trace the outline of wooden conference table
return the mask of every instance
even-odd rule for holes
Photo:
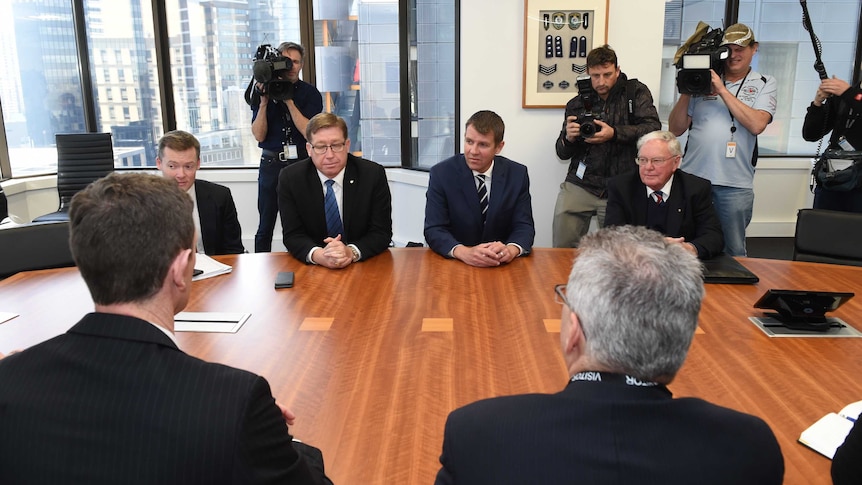
[[[532,255],[496,269],[478,269],[445,259],[424,248],[398,248],[339,272],[303,265],[285,253],[217,257],[234,268],[231,274],[195,282],[188,311],[251,312],[251,316],[237,334],[178,333],[179,346],[192,355],[260,373],[269,380],[275,396],[299,416],[291,432],[322,449],[328,473],[336,484],[430,484],[435,478],[446,416],[454,408],[482,398],[524,392],[556,392],[566,385],[567,374],[558,347],[560,307],[554,300],[553,285],[566,281],[575,250],[537,248]],[[862,398],[862,338],[769,338],[747,320],[760,312],[751,306],[769,288],[852,291],[858,294],[833,314],[858,328],[862,327],[862,268],[756,259],[740,260],[762,279],[758,285],[708,285],[699,325],[688,359],[670,389],[678,396],[695,396],[764,418],[773,429],[785,454],[786,484],[828,484],[830,461],[796,442],[801,431],[825,414]],[[21,273],[0,282],[0,312],[16,312],[21,316],[0,325],[0,352],[27,347],[63,332],[94,307],[76,268]],[[297,273],[293,289],[273,290],[275,273],[287,270]]]

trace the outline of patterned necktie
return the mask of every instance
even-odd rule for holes
[[[478,181],[478,185],[477,189],[480,205],[483,224],[486,219],[486,215],[488,208],[488,196],[487,189],[485,183],[485,174],[477,174],[476,177]]]
[[[330,179],[325,182],[326,190],[324,204],[325,202],[325,213],[328,236],[331,237],[335,237],[340,234],[343,234],[343,227],[336,200],[333,188],[334,180]]]
[[[654,191],[653,194],[656,204],[661,205],[664,203],[663,197],[663,193],[660,191]]]

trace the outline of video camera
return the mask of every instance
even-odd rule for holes
[[[598,102],[599,98],[592,86],[590,77],[588,76],[579,76],[576,81],[578,89],[578,93],[581,98],[583,104],[583,108],[580,112],[576,113],[577,121],[580,126],[580,134],[581,138],[589,138],[595,135],[595,133],[601,130],[601,126],[596,124],[594,120],[603,120],[602,115],[600,110],[594,110],[594,106]]]
[[[723,30],[718,28],[702,33],[710,27],[701,22],[698,26],[694,35],[688,39],[683,47],[688,46],[674,65],[679,69],[677,74],[676,83],[680,94],[706,95],[712,93],[710,68],[720,76],[724,73],[724,61],[729,58],[730,50],[727,46],[721,45],[723,37]]]
[[[253,72],[254,80],[262,85],[262,88],[254,87],[259,94],[264,94],[277,101],[292,99],[295,91],[295,85],[286,79],[281,79],[293,66],[293,60],[284,56],[269,44],[263,44],[258,47],[254,57]]]

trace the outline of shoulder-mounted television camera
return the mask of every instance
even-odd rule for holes
[[[254,57],[253,72],[254,80],[261,85],[255,89],[260,94],[264,94],[275,100],[287,100],[293,98],[295,85],[286,79],[287,74],[293,66],[293,60],[284,56],[269,44],[263,44],[258,47]]]
[[[586,75],[577,77],[576,84],[577,82],[578,93],[582,100],[583,108],[580,112],[576,113],[577,122],[580,126],[580,138],[589,138],[595,135],[595,133],[601,130],[601,126],[596,124],[594,120],[603,120],[601,110],[595,109],[596,104],[599,102],[599,98],[592,86],[590,76]]]
[[[677,52],[675,59],[675,66],[680,69],[677,74],[676,83],[680,94],[706,95],[712,92],[710,68],[720,76],[724,73],[724,61],[729,58],[730,50],[727,46],[721,45],[724,31],[720,28],[710,30],[707,24],[700,22],[694,33]]]

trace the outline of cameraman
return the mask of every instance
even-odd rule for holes
[[[256,84],[257,92],[261,94],[259,104],[251,103],[252,115],[252,132],[262,152],[259,170],[258,187],[258,209],[260,217],[259,224],[255,237],[255,252],[270,252],[275,224],[278,213],[277,194],[276,190],[280,171],[289,164],[308,157],[304,135],[309,119],[323,110],[321,93],[313,86],[299,79],[299,73],[302,69],[304,57],[304,49],[301,45],[291,42],[283,42],[277,49],[281,56],[289,59],[289,69],[275,72],[277,79],[290,81],[294,86],[292,97],[283,101],[271,100],[261,83]]]
[[[669,130],[678,136],[689,130],[685,156],[680,169],[711,181],[713,185],[713,201],[720,220],[725,239],[724,252],[732,256],[746,256],[745,231],[751,219],[754,199],[753,182],[756,161],[757,137],[772,120],[776,107],[777,82],[773,77],[751,70],[751,61],[758,47],[751,29],[743,24],[736,23],[725,30],[721,45],[730,47],[729,57],[724,61],[724,79],[711,70],[712,94],[697,96],[681,94],[669,117]]]
[[[607,180],[614,176],[636,170],[636,142],[642,136],[662,127],[648,87],[635,79],[629,80],[620,70],[616,53],[607,45],[591,49],[586,59],[587,69],[593,90],[591,113],[586,112],[583,92],[567,102],[563,127],[555,145],[557,155],[561,160],[571,159],[566,179],[561,185],[555,208],[553,226],[553,247],[577,247],[581,238],[588,232],[592,216],[597,216],[599,228],[603,226],[607,197]],[[595,125],[594,129],[581,131],[584,115]]]
[[[803,138],[808,141],[816,141],[831,131],[828,148],[855,151],[862,150],[862,90],[862,86],[851,87],[847,81],[833,77],[822,81],[818,88],[813,101],[807,110],[802,131]],[[818,185],[815,191],[813,208],[862,213],[862,186],[846,191],[831,190]]]

